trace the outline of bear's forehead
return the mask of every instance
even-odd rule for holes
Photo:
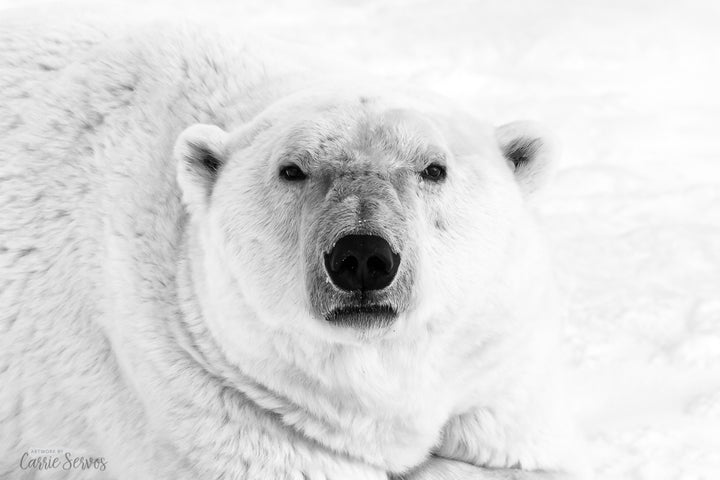
[[[308,121],[300,122],[289,136],[285,146],[286,154],[306,156],[305,161],[350,163],[361,160],[369,160],[375,162],[387,161],[400,164],[424,164],[434,161],[442,160],[447,154],[443,138],[429,120],[411,110],[361,108],[351,114],[334,112],[319,115]]]

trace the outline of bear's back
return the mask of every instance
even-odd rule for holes
[[[98,326],[113,286],[108,278],[114,257],[128,269],[152,265],[167,277],[183,214],[176,185],[172,146],[179,131],[196,120],[194,100],[202,101],[202,93],[189,94],[183,79],[183,52],[172,35],[128,34],[113,40],[114,33],[82,22],[65,24],[7,17],[0,24],[0,336],[0,371],[3,384],[18,382],[21,375],[29,388],[37,380],[37,389],[50,388],[45,381],[60,364],[55,361],[68,356],[89,355],[88,364],[93,364],[104,341]],[[53,394],[37,393],[37,398],[53,398]],[[72,375],[66,371],[56,373],[61,378]],[[3,399],[5,405],[14,405],[14,399]]]
[[[81,23],[44,28],[38,22],[4,18],[0,25],[0,384],[23,386],[0,391],[0,418],[3,424],[0,458],[11,458],[8,441],[30,444],[39,440],[61,445],[63,437],[93,442],[91,433],[67,430],[83,424],[80,420],[42,412],[84,412],[92,403],[93,385],[110,385],[118,372],[111,359],[111,348],[103,329],[115,302],[113,276],[122,275],[124,269],[147,272],[148,283],[170,285],[183,218],[171,152],[176,136],[183,128],[202,118],[211,121],[207,107],[203,107],[207,90],[192,90],[187,84],[201,83],[184,63],[184,53],[173,35],[131,34],[114,40],[107,31]],[[23,426],[42,416],[45,431],[30,431]],[[148,301],[140,284],[136,298],[124,298],[125,302]]]

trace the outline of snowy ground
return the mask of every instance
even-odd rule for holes
[[[564,147],[558,177],[538,206],[557,259],[570,310],[566,332],[566,360],[572,371],[573,397],[579,411],[598,479],[689,480],[720,479],[720,93],[720,3],[712,1],[663,2],[639,0],[570,1],[497,0],[360,2],[320,0],[309,2],[262,0],[239,2],[225,0],[198,5],[191,2],[153,3],[152,12],[191,10],[197,16],[233,19],[288,41],[305,43],[323,55],[342,55],[365,65],[370,72],[408,80],[457,99],[495,124],[523,117],[539,120],[555,131]],[[28,1],[0,0],[0,7],[28,5]]]

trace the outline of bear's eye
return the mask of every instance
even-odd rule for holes
[[[280,168],[280,177],[285,180],[290,181],[300,181],[306,179],[307,175],[296,165],[288,165]]]
[[[437,164],[431,164],[422,171],[421,174],[422,178],[427,180],[436,182],[441,181],[446,178],[446,170],[444,166]]]

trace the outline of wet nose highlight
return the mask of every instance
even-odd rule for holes
[[[325,255],[325,267],[333,283],[339,288],[346,291],[359,291],[380,290],[390,285],[396,274],[400,263],[400,255],[393,252],[387,241],[380,236],[370,235],[348,235],[339,239],[332,250]]]

